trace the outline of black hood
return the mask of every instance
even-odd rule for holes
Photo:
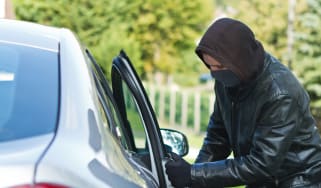
[[[200,42],[195,51],[199,57],[203,60],[202,54],[205,53],[211,56],[219,62],[235,73],[244,82],[250,81],[250,80],[255,78],[261,71],[263,66],[265,52],[263,47],[260,42],[256,40],[254,35],[250,28],[243,23],[239,21],[233,19],[227,18],[223,18],[214,22],[208,29],[203,36]]]

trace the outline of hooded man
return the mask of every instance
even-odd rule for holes
[[[254,35],[250,28],[240,21],[228,18],[223,18],[214,22],[205,33],[196,49],[196,53],[210,70],[215,82],[214,90],[216,98],[213,111],[208,124],[207,133],[195,163],[191,165],[177,155],[173,154],[173,159],[166,164],[166,171],[171,182],[176,187],[219,187],[245,185],[250,188],[297,187],[321,187],[321,140],[314,119],[311,114],[309,104],[309,96],[292,73],[276,59],[265,51],[260,42],[256,40]],[[226,158],[233,152],[234,158]]]

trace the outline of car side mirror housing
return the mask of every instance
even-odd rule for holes
[[[166,150],[168,153],[173,152],[182,157],[188,154],[189,150],[188,140],[184,134],[178,131],[170,129],[166,129],[162,128],[160,130]]]

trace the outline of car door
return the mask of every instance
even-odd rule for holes
[[[86,53],[88,62],[91,68],[90,69],[94,80],[98,97],[98,106],[100,116],[103,121],[104,126],[99,129],[102,135],[105,135],[102,141],[102,145],[104,145],[103,151],[105,152],[106,158],[109,161],[113,161],[108,164],[114,169],[116,169],[117,173],[121,175],[122,178],[125,173],[124,180],[128,179],[130,183],[134,182],[135,183],[129,186],[127,181],[121,181],[114,176],[112,178],[105,172],[94,173],[98,178],[104,181],[109,183],[116,182],[118,187],[136,187],[134,186],[154,188],[158,187],[158,181],[152,176],[150,172],[145,170],[141,168],[140,164],[133,158],[131,152],[122,152],[125,151],[130,151],[131,146],[127,146],[127,143],[130,143],[131,138],[129,138],[124,129],[124,124],[121,117],[108,82],[105,78],[103,73],[100,67],[96,62],[90,52],[87,50],[84,52]],[[114,139],[109,136],[112,134]],[[107,146],[115,146],[113,147],[105,147]],[[121,165],[118,165],[120,161]],[[97,141],[97,137],[95,140]]]
[[[166,152],[157,120],[146,93],[140,80],[137,75],[137,74],[125,52],[121,51],[119,55],[114,58],[112,66],[112,83],[113,93],[125,126],[126,134],[130,136],[127,144],[127,148],[138,163],[140,163],[143,169],[147,169],[158,182],[159,187],[167,187],[170,185],[164,170],[164,165],[168,159],[168,155]]]

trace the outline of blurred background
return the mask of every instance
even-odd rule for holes
[[[124,49],[129,56],[143,81],[160,122],[160,126],[177,128],[187,134],[192,149],[197,150],[200,146],[215,99],[213,92],[213,81],[204,65],[198,59],[194,52],[198,41],[209,25],[219,17],[231,17],[240,20],[250,26],[267,51],[271,53],[296,74],[311,97],[311,109],[321,130],[321,31],[321,0],[246,0],[242,1],[232,0],[135,0],[0,0],[0,17],[30,21],[49,25],[69,28],[77,34],[82,42],[89,48],[104,71],[107,79],[110,80],[110,74],[112,58],[118,54],[120,49]],[[191,159],[197,154],[191,152]]]

